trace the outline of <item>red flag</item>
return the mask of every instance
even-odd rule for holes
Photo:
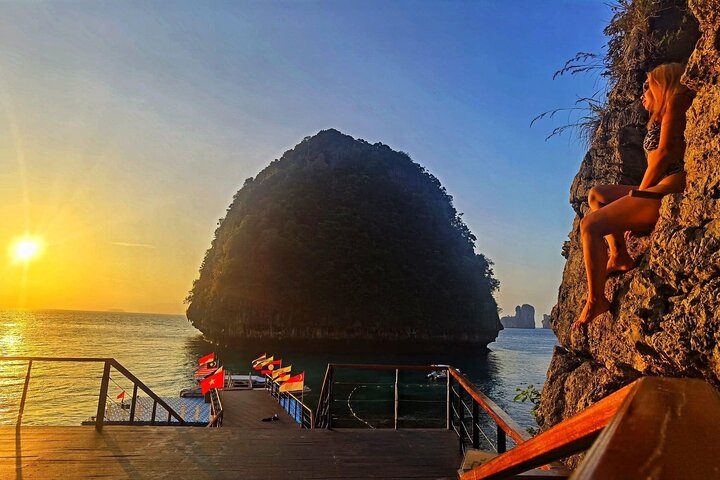
[[[118,394],[116,398],[119,399],[124,399],[125,397],[125,391],[122,391],[122,392]]]
[[[200,385],[202,394],[206,394],[210,390],[216,388],[224,388],[224,371],[221,366],[215,373],[208,377],[200,381]]]
[[[261,374],[272,374],[273,371],[280,368],[282,360],[276,360],[267,364],[262,367]]]
[[[287,392],[300,391],[304,389],[304,372],[290,378],[284,383],[280,386],[279,391],[282,392]]]
[[[214,352],[202,357],[198,360],[199,365],[203,365],[213,361],[215,360],[215,354]]]

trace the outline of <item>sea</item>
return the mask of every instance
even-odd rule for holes
[[[63,311],[59,310],[25,311],[0,310],[0,357],[32,356],[37,357],[113,357],[160,396],[177,397],[181,389],[194,387],[193,373],[197,367],[197,358],[215,351],[227,371],[244,375],[251,372],[251,360],[265,353],[293,367],[293,373],[305,372],[305,380],[310,389],[303,400],[314,409],[328,363],[401,364],[450,364],[460,369],[474,384],[525,428],[536,426],[529,402],[513,401],[519,390],[531,386],[541,391],[556,339],[551,329],[507,329],[500,332],[497,340],[484,349],[462,350],[450,348],[432,352],[396,353],[384,347],[370,353],[331,351],[310,342],[286,345],[274,352],[265,344],[262,351],[250,344],[239,347],[220,347],[211,343],[181,315],[169,315],[115,312]],[[51,362],[34,362],[31,369],[26,402],[22,420],[22,425],[77,425],[95,415],[103,363]],[[27,362],[0,361],[0,424],[15,424],[28,367]],[[338,399],[355,415],[362,403],[362,390],[379,389],[392,393],[395,373],[391,372],[378,374],[370,372],[353,380],[354,388],[347,390],[347,398]],[[132,392],[132,383],[113,369],[108,392],[108,402],[121,402],[118,397]],[[433,387],[422,375],[401,373],[398,382],[409,392],[410,386]],[[338,388],[336,397],[343,397],[342,388]]]

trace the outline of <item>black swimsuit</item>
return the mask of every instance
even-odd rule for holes
[[[661,124],[656,121],[649,128],[644,140],[643,145],[645,151],[648,152],[655,150],[659,147]],[[684,158],[679,158],[679,159],[671,163],[662,178],[664,178],[677,173],[684,172]]]

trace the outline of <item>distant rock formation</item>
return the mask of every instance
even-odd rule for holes
[[[545,329],[550,329],[552,328],[550,320],[552,316],[545,314],[543,315],[542,324],[542,328]]]
[[[570,201],[577,215],[563,251],[567,260],[556,306],[552,310],[552,325],[561,346],[554,351],[536,417],[544,431],[643,375],[703,378],[720,388],[720,356],[718,349],[720,325],[720,146],[718,135],[720,117],[720,0],[689,1],[689,7],[683,0],[660,0],[652,2],[634,1],[619,8],[606,32],[610,35],[608,61],[612,88],[585,158],[571,188]],[[667,195],[662,201],[659,221],[651,235],[630,242],[630,254],[639,259],[639,267],[607,282],[606,294],[613,304],[609,312],[594,320],[588,327],[573,331],[570,326],[582,310],[588,292],[579,229],[580,220],[589,210],[586,200],[589,189],[597,184],[639,184],[646,166],[642,145],[647,117],[640,103],[645,72],[664,62],[689,61],[682,82],[697,93],[687,117],[685,167],[688,182],[684,194]],[[577,457],[568,464],[577,465]]]
[[[533,306],[528,304],[524,304],[521,306],[516,306],[515,311],[515,316],[506,316],[499,318],[504,328],[514,328],[535,329],[535,310]]]
[[[493,294],[498,285],[491,268],[492,262],[475,251],[475,236],[469,231],[439,180],[405,154],[380,143],[371,144],[330,129],[305,139],[243,184],[219,224],[188,298],[187,318],[209,339],[223,344],[246,340],[290,341],[315,340],[442,344],[485,346],[496,338],[501,327]]]

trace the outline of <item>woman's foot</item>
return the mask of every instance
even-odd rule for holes
[[[610,257],[607,264],[606,277],[609,277],[622,274],[633,269],[637,267],[637,264],[635,260],[627,254],[623,255],[619,255]]]
[[[581,313],[579,318],[573,323],[572,328],[576,329],[583,325],[588,323],[600,315],[610,310],[611,303],[604,297],[596,301],[587,301],[583,310]]]

